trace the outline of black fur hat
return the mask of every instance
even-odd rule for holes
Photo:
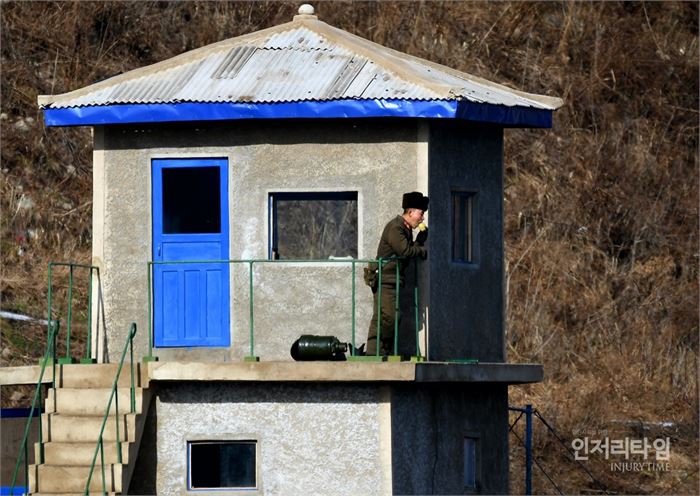
[[[427,212],[429,200],[428,197],[419,192],[411,192],[403,194],[402,207],[404,209],[413,208],[422,210]]]

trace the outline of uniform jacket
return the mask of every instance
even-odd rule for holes
[[[427,255],[427,250],[422,246],[414,242],[413,237],[412,230],[405,224],[402,216],[397,216],[386,224],[379,242],[376,259],[383,258],[398,257],[407,258],[420,257],[425,259]],[[396,282],[396,260],[382,265],[383,266],[382,277],[382,284],[389,284],[394,285]],[[403,274],[409,261],[407,260],[399,260],[399,271],[402,284],[404,278]]]

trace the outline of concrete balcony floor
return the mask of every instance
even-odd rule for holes
[[[330,362],[324,361],[302,362],[283,361],[257,362],[227,362],[221,363],[170,361],[148,362],[147,367],[148,381],[237,381],[302,382],[306,381],[323,382],[355,382],[478,383],[521,384],[541,382],[543,378],[543,367],[539,364],[422,362]],[[40,366],[0,367],[0,385],[35,384],[39,376]],[[42,382],[51,382],[51,369],[46,369]],[[72,367],[88,367],[91,365],[68,365]]]

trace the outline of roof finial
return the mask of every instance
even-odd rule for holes
[[[312,5],[308,4],[303,4],[299,7],[298,14],[303,15],[314,15],[315,13],[314,8]]]
[[[298,15],[294,16],[294,20],[305,19],[317,19],[317,16],[315,14],[315,10],[313,6],[309,4],[302,4],[298,10]]]

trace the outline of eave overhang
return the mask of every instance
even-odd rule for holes
[[[131,124],[259,119],[326,119],[349,118],[393,118],[454,119],[497,124],[507,127],[551,128],[552,124],[552,110],[459,101],[363,100],[347,99],[321,102],[315,101],[273,103],[228,102],[194,103],[129,104],[67,108],[50,108],[43,110],[46,126],[95,126],[119,124]]]

